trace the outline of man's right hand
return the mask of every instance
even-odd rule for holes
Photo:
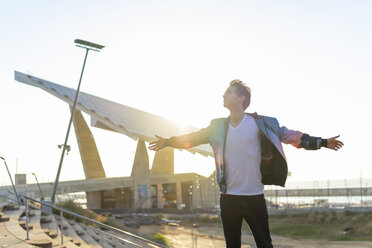
[[[157,151],[166,147],[165,144],[165,139],[163,137],[156,135],[154,136],[159,140],[150,143],[149,145],[149,149],[152,150]]]
[[[327,139],[327,148],[332,149],[336,151],[340,149],[345,144],[339,140],[336,139],[340,137],[340,135]]]

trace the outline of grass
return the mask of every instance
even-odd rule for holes
[[[56,206],[70,211],[75,213],[89,218],[100,222],[104,223],[108,222],[108,217],[106,216],[100,215],[88,209],[84,209],[80,206],[76,204],[73,200],[69,200],[59,203],[57,203]],[[64,213],[64,217],[71,219],[73,219],[75,218],[67,213]],[[53,210],[54,213],[59,214],[59,211]],[[76,218],[76,221],[80,222],[82,221],[78,218]]]
[[[337,240],[342,241],[346,240],[359,241],[372,241],[372,213],[353,213],[345,211],[347,212],[335,213],[330,212],[318,213],[313,213],[301,215],[282,215],[270,216],[270,229],[272,234],[293,238],[302,239],[320,239],[336,241]],[[248,231],[249,227],[243,225],[243,230]]]
[[[125,231],[127,231],[124,225],[120,225],[112,220],[107,216],[98,214],[88,209],[84,209],[73,201],[74,200],[69,200],[59,203],[57,203],[56,206],[73,212],[78,214],[89,218],[102,223],[119,229]],[[89,225],[95,228],[99,228],[104,229],[103,227],[100,227],[95,224],[88,222],[85,221],[77,217],[75,218],[71,215],[67,213],[63,213],[64,217],[70,219],[74,219],[78,222],[84,222]],[[59,214],[59,212],[55,210],[52,211],[56,214]]]
[[[319,229],[318,229],[313,226],[312,227],[300,225],[294,225],[290,226],[279,226],[271,228],[271,232],[278,235],[284,236],[288,236],[302,238],[310,238],[316,235],[319,235]]]
[[[164,245],[169,246],[169,242],[167,238],[163,235],[159,233],[157,233],[151,236],[152,241],[153,240]]]

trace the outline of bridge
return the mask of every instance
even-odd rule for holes
[[[184,174],[164,175],[158,175],[151,177],[150,185],[174,185],[177,189],[177,185],[181,185],[187,182],[189,186],[185,192],[181,192],[178,198],[173,196],[178,205],[182,206],[186,201],[188,204],[183,206],[189,208],[191,203],[193,208],[214,208],[218,203],[219,192],[218,186],[214,184],[214,177],[207,178],[195,173],[182,173]],[[134,207],[131,196],[135,183],[134,177],[117,177],[113,178],[86,179],[60,182],[57,194],[65,194],[83,192],[87,194],[100,192],[101,195],[106,191],[117,192],[111,198],[112,201],[119,202],[123,204],[116,204],[115,207]],[[372,196],[372,187],[366,187],[362,188],[325,188],[303,189],[288,189],[282,188],[265,190],[266,197],[327,197],[368,196]],[[39,188],[37,184],[25,184],[21,185],[16,185],[17,191],[34,198],[40,198],[41,196]],[[154,195],[148,195],[149,200],[157,199],[157,203],[150,206],[163,209],[165,201],[169,201],[169,194],[172,192],[160,192],[161,198]],[[52,182],[48,183],[41,183],[40,187],[44,195],[51,195],[52,191]],[[2,195],[15,198],[11,193],[13,190],[11,186],[0,186],[0,195]],[[155,194],[159,192],[151,192]],[[127,197],[123,196],[127,193]],[[190,187],[194,185],[194,188]]]

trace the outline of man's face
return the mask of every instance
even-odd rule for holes
[[[236,88],[233,86],[231,86],[227,88],[223,96],[224,100],[224,107],[228,108],[228,109],[232,107],[242,107],[243,102],[245,98],[244,96],[240,96],[240,98],[236,93]]]

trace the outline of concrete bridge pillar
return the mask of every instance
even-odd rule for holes
[[[75,110],[73,121],[76,136],[81,158],[84,171],[86,179],[102,178],[106,178],[105,172],[103,167],[93,135],[90,130],[81,112],[77,110]],[[86,192],[87,200],[87,209],[97,209],[101,208],[102,196],[101,190],[96,192]]]
[[[92,192],[86,192],[87,206],[88,209],[99,209],[103,206],[101,206],[102,198],[102,192],[100,191],[96,191]]]
[[[150,178],[149,159],[145,142],[139,138],[138,142],[131,175],[133,179],[133,192],[134,208],[151,208],[150,183]]]
[[[174,174],[174,149],[172,148],[167,147],[158,151],[156,151],[151,170],[151,174]]]

